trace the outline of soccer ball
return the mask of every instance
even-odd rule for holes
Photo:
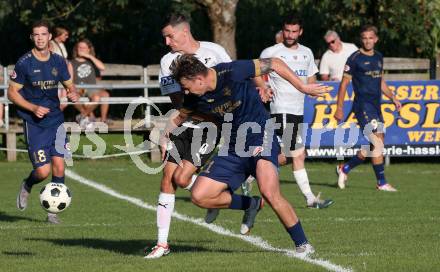
[[[63,211],[70,205],[71,201],[71,193],[69,189],[66,185],[59,183],[49,183],[43,187],[40,192],[40,203],[43,208],[47,211],[51,213],[59,213]]]

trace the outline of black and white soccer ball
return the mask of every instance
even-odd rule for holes
[[[69,189],[66,185],[59,183],[49,183],[43,187],[40,192],[40,203],[43,208],[47,211],[51,213],[59,213],[63,211],[70,205],[71,201],[71,193]]]

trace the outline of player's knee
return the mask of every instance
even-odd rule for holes
[[[49,176],[50,172],[50,169],[47,164],[43,166],[36,169],[35,170],[35,174],[38,180],[43,180],[47,178]]]
[[[297,152],[293,158],[293,163],[299,163],[304,162],[306,155],[305,157],[305,152]]]
[[[184,188],[188,186],[189,184],[189,179],[184,175],[175,173],[173,177],[173,179],[177,186]]]

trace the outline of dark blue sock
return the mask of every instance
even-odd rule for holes
[[[232,198],[231,204],[229,205],[229,209],[240,210],[245,210],[249,208],[252,202],[252,197],[241,195],[232,194],[231,196]]]
[[[41,182],[41,180],[37,179],[35,174],[35,170],[32,170],[28,177],[28,178],[25,179],[25,189],[29,192],[30,192],[33,186],[33,185],[37,184]]]
[[[286,229],[289,234],[294,242],[296,247],[300,246],[307,243],[308,241],[306,237],[300,222],[299,220],[296,224],[291,227]]]
[[[373,165],[373,168],[376,176],[377,182],[378,185],[381,186],[387,183],[385,178],[384,171],[384,165],[383,163],[381,164]]]
[[[348,174],[350,170],[351,170],[357,166],[363,163],[364,161],[364,160],[360,158],[356,155],[357,156],[352,157],[348,162],[343,165],[342,169],[345,174]]]
[[[64,180],[65,178],[64,176],[60,177],[52,176],[52,178],[51,182],[54,183],[60,183],[64,184]]]

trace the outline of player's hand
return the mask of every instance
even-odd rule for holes
[[[393,98],[392,100],[396,107],[396,110],[399,111],[400,111],[401,107],[402,107],[401,102],[394,97]]]
[[[338,106],[334,115],[334,118],[339,122],[341,122],[344,116],[343,109],[339,107]]]
[[[51,111],[50,110],[50,109],[45,107],[36,105],[33,111],[33,112],[38,118],[42,118]]]
[[[168,135],[163,134],[163,135],[160,136],[159,143],[161,154],[161,161],[164,161],[167,151],[167,147],[170,140]]]
[[[272,101],[273,95],[274,94],[272,89],[270,88],[265,88],[257,87],[257,89],[259,93],[261,99],[263,103],[266,103]]]
[[[321,97],[330,92],[331,91],[331,87],[325,85],[319,84],[308,84],[303,88],[303,92],[312,96],[317,97]]]
[[[78,92],[75,91],[71,91],[67,93],[68,100],[69,99],[71,102],[75,102],[74,103],[79,101],[80,95],[79,96]]]

